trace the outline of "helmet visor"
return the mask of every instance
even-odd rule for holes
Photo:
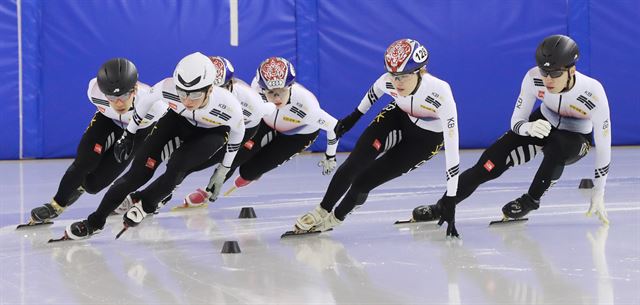
[[[539,69],[540,73],[542,77],[546,77],[550,76],[552,78],[556,78],[561,77],[566,70],[561,69],[559,70],[554,70],[548,71],[544,69],[540,68]]]
[[[105,94],[105,98],[106,97],[108,101],[115,101],[119,99],[121,100],[125,100],[129,99],[132,94],[133,94],[134,90],[132,90],[120,95],[111,95]]]
[[[189,98],[193,100],[202,99],[209,88],[210,87],[206,87],[202,89],[194,91],[186,91],[176,87],[177,95],[182,99],[184,99]]]

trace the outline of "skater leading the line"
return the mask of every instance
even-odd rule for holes
[[[64,174],[59,184],[58,190],[50,202],[35,208],[31,212],[31,219],[28,225],[47,223],[58,216],[84,193],[96,194],[113,182],[125,169],[130,162],[123,160],[118,160],[113,148],[114,141],[121,137],[126,127],[139,110],[140,100],[149,93],[149,86],[138,81],[138,71],[132,62],[124,58],[114,58],[105,62],[98,71],[96,78],[91,79],[88,86],[87,95],[89,100],[97,109],[78,145],[76,157]],[[166,105],[158,104],[140,121],[140,130],[132,140],[136,149],[140,147],[155,123],[166,111]]]
[[[595,140],[596,154],[594,176],[595,182],[587,215],[595,213],[604,224],[609,223],[604,204],[605,183],[608,174],[611,155],[611,125],[608,101],[603,86],[596,80],[577,71],[576,64],[579,57],[578,45],[570,38],[563,35],[552,35],[544,39],[539,45],[535,53],[536,66],[527,71],[522,82],[520,94],[516,102],[511,121],[511,129],[504,134],[483,153],[475,165],[461,174],[457,189],[456,203],[460,202],[472,194],[479,185],[497,178],[510,168],[531,161],[540,151],[545,155],[527,192],[520,197],[506,204],[502,209],[505,220],[522,218],[531,211],[539,208],[541,197],[561,176],[565,166],[575,163],[586,155],[591,147],[591,136]],[[436,204],[419,206],[414,209],[413,218],[417,221],[437,220],[443,212],[443,197]],[[543,103],[539,108],[532,112],[536,99]]]
[[[316,208],[298,218],[294,227],[294,233],[306,233],[328,230],[342,223],[347,215],[356,207],[364,204],[370,191],[384,183],[416,169],[438,153],[441,148],[445,145],[447,190],[444,199],[445,206],[451,207],[450,211],[454,211],[454,198],[458,184],[459,150],[458,123],[456,105],[449,84],[428,73],[426,67],[429,57],[427,49],[415,39],[401,39],[394,42],[387,48],[384,58],[386,72],[378,78],[364,96],[357,108],[348,116],[340,120],[336,129],[339,137],[353,127],[356,122],[384,94],[390,95],[394,100],[383,109],[368,126],[358,140],[353,151],[341,166],[337,169],[321,202]],[[445,211],[442,220],[448,222],[447,236],[458,236],[452,216]]]
[[[169,105],[169,111],[158,122],[143,145],[135,155],[129,171],[115,181],[103,198],[98,208],[84,220],[71,224],[66,230],[64,237],[74,239],[87,238],[101,230],[105,224],[107,216],[125,200],[133,201],[132,207],[123,216],[125,227],[137,226],[147,214],[155,212],[159,202],[171,194],[173,190],[186,176],[192,169],[202,164],[215,154],[218,150],[226,148],[226,153],[211,178],[207,190],[212,198],[216,197],[237,152],[244,134],[245,127],[240,103],[234,95],[227,90],[213,85],[216,74],[216,69],[210,59],[201,53],[193,53],[183,58],[176,66],[173,77],[167,78],[156,84],[142,104],[148,109],[155,103],[163,101]],[[126,132],[116,145],[115,149],[125,155],[132,149],[131,138],[137,132],[139,120],[134,120],[127,128]],[[144,189],[135,193],[135,199],[130,195],[150,180],[158,167],[166,161],[166,171],[152,182]]]

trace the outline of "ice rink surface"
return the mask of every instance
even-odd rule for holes
[[[335,230],[321,235],[280,239],[282,233],[291,229],[295,219],[318,204],[330,180],[315,166],[321,155],[311,154],[299,156],[250,185],[204,208],[174,212],[168,208],[126,232],[118,241],[113,239],[121,227],[121,216],[110,216],[104,231],[88,240],[47,244],[47,239],[62,236],[65,226],[88,215],[98,205],[103,193],[83,196],[51,225],[15,231],[15,225],[27,219],[31,209],[50,200],[71,160],[0,161],[0,304],[640,304],[640,148],[614,148],[605,197],[611,223],[609,227],[601,226],[597,218],[587,218],[588,191],[578,190],[579,179],[592,178],[594,153],[566,169],[560,181],[543,197],[540,209],[531,213],[526,224],[488,228],[489,221],[499,219],[501,206],[526,191],[541,159],[509,170],[501,177],[482,186],[457,208],[457,225],[462,241],[446,240],[444,230],[431,223],[393,226],[395,220],[409,218],[415,205],[434,203],[445,190],[444,154],[440,154],[418,169],[374,190],[364,206],[352,214]],[[189,176],[176,192],[169,206],[178,205],[186,193],[206,184],[211,171],[206,170]],[[481,151],[462,151],[460,169],[468,169],[477,159]],[[238,241],[242,254],[221,254],[222,244],[229,240]],[[254,207],[257,219],[238,219],[240,208]],[[338,154],[339,163],[348,155]]]

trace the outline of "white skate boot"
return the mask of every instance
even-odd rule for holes
[[[330,214],[319,205],[311,211],[305,214],[298,218],[294,227],[294,231],[303,232],[307,232],[311,231],[318,225],[322,223],[323,219]]]
[[[330,230],[339,225],[343,222],[337,218],[334,213],[335,212],[330,212],[329,215],[322,219],[321,223],[317,224],[313,229],[314,231],[318,231],[323,232]]]

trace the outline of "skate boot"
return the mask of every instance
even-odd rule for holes
[[[298,218],[294,227],[294,231],[299,231],[303,232],[310,231],[318,225],[322,223],[323,219],[330,214],[319,205],[311,211]]]
[[[334,213],[335,212],[331,212],[325,217],[322,220],[319,224],[312,228],[313,232],[314,231],[324,232],[330,230],[339,225],[343,222],[337,218]]]
[[[209,194],[208,192],[200,188],[197,189],[197,190],[187,195],[184,200],[183,205],[179,207],[181,208],[185,208],[200,207],[206,206],[207,201],[208,203]]]
[[[84,221],[75,222],[69,225],[65,230],[65,237],[68,239],[77,240],[86,239],[102,231],[101,229],[95,228],[89,225],[88,220],[82,220]]]
[[[521,218],[527,215],[530,211],[539,209],[539,200],[535,200],[528,194],[524,194],[519,198],[514,200],[506,204],[502,209],[505,218],[511,218],[516,219]]]
[[[147,215],[147,214],[144,210],[142,205],[142,201],[139,200],[134,203],[124,215],[123,220],[125,227],[134,227],[140,224]]]
[[[59,216],[63,212],[66,207],[60,206],[54,199],[49,203],[45,203],[43,206],[37,207],[31,210],[31,216],[32,222],[37,223],[41,223],[49,221]]]
[[[430,205],[422,205],[415,208],[412,213],[412,220],[416,222],[429,221],[434,221],[439,220],[441,215],[440,200],[436,204]]]
[[[240,176],[238,176],[234,181],[234,186],[233,186],[222,195],[227,196],[229,195],[239,188],[244,187],[248,185],[254,181],[255,180],[247,180],[243,178]]]
[[[116,214],[121,215],[126,213],[134,204],[138,200],[135,195],[134,193],[130,193],[123,201],[113,212]]]

